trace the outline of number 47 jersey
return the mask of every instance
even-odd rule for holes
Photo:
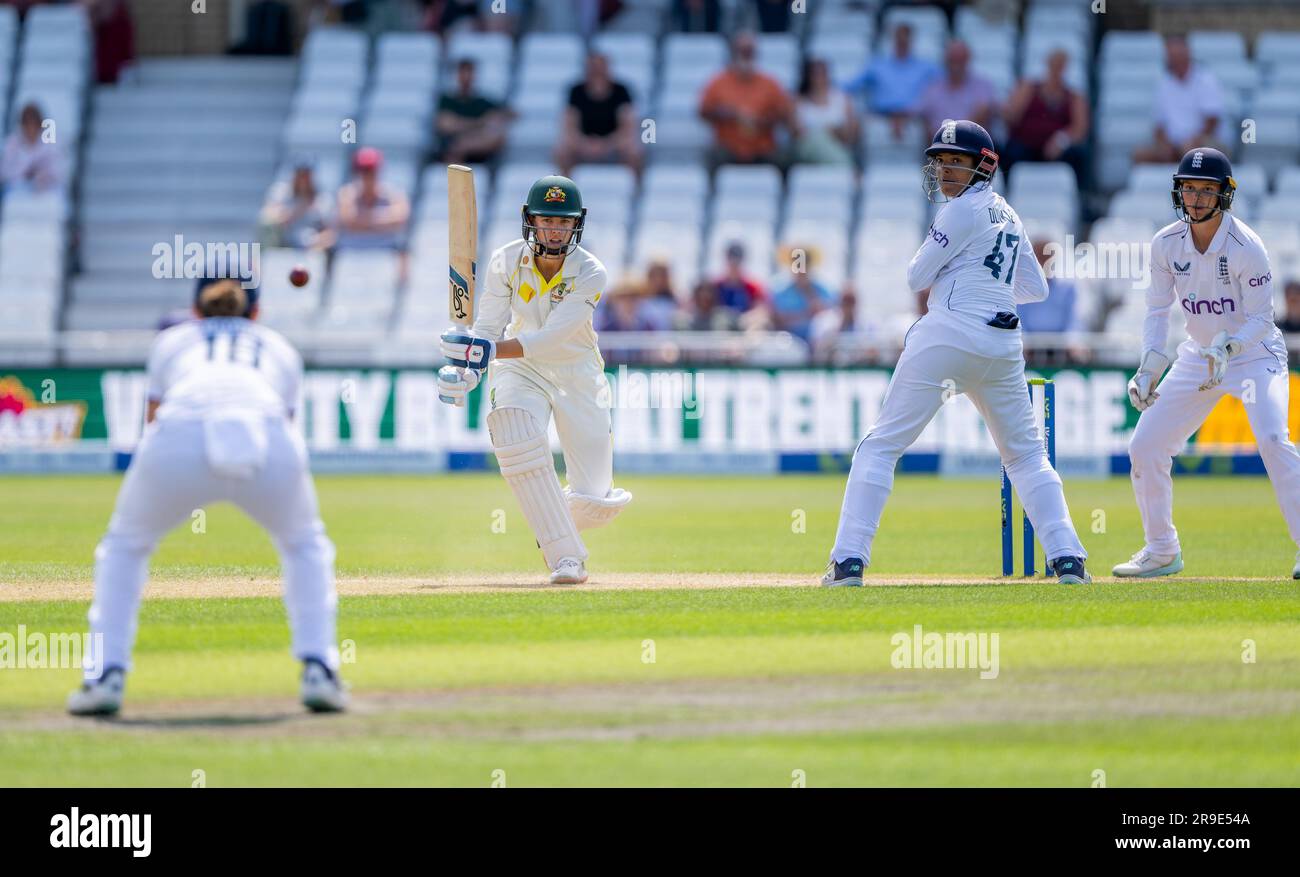
[[[1015,312],[1017,304],[1046,300],[1049,287],[1019,218],[1007,202],[986,183],[969,189],[961,196],[943,205],[908,268],[908,283],[913,293],[929,288],[928,311],[936,320],[971,329],[984,343],[1003,341],[1010,348],[1020,349],[1020,331],[991,330],[999,336],[982,331],[998,312]]]
[[[158,418],[200,419],[228,411],[253,411],[269,415],[292,416],[301,390],[303,367],[301,357],[281,334],[244,318],[224,317],[195,320],[168,328],[156,336],[147,365],[149,401],[161,402]]]

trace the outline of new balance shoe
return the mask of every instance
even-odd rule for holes
[[[863,559],[852,557],[840,562],[831,561],[821,583],[822,587],[858,587],[863,586],[863,576],[866,566]]]
[[[67,701],[67,709],[70,714],[80,716],[107,716],[116,715],[120,710],[122,704],[124,689],[124,669],[114,666],[105,668],[98,679],[85,681],[81,688],[70,694]]]
[[[1051,572],[1057,576],[1060,584],[1085,584],[1090,583],[1092,579],[1086,568],[1082,558],[1068,556],[1058,558],[1050,564]]]
[[[340,678],[321,661],[315,658],[305,658],[301,684],[301,702],[313,712],[339,712],[345,710],[348,704],[347,692]]]

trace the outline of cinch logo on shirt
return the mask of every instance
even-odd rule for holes
[[[1225,297],[1218,300],[1206,300],[1196,301],[1194,295],[1183,299],[1181,303],[1184,310],[1191,314],[1201,314],[1208,313],[1219,315],[1229,312],[1235,312],[1235,302],[1230,298]]]
[[[949,245],[949,239],[947,235],[939,231],[932,225],[931,225],[928,232],[930,237],[945,248]]]
[[[1271,282],[1271,272],[1259,277],[1250,278],[1248,285],[1253,288],[1261,286]]]

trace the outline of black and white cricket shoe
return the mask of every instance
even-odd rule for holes
[[[861,558],[851,557],[841,562],[831,561],[821,582],[822,587],[863,587],[863,576],[866,566]]]
[[[1091,583],[1092,579],[1086,568],[1083,558],[1066,556],[1050,562],[1051,573],[1057,576],[1060,584],[1084,584]]]
[[[120,711],[124,692],[124,669],[117,666],[105,667],[98,679],[84,682],[81,688],[73,692],[68,698],[67,707],[69,713],[78,716],[114,716]]]
[[[303,704],[313,712],[341,712],[348,707],[348,694],[342,682],[336,673],[328,668],[324,662],[314,657],[304,658],[301,688],[301,699]]]

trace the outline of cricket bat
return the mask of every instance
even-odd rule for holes
[[[447,169],[448,178],[449,256],[449,317],[453,323],[467,327],[473,324],[478,224],[474,176],[471,168],[460,165],[449,165]]]

